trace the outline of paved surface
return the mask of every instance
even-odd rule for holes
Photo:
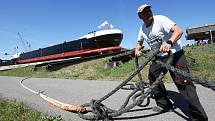
[[[25,81],[24,84],[32,89],[37,90],[44,91],[49,96],[63,102],[76,105],[80,105],[88,102],[92,99],[98,99],[106,94],[114,88],[121,82],[117,81],[99,81],[77,80],[56,79],[40,78],[32,78]],[[22,87],[19,83],[22,78],[18,77],[0,77],[0,96],[1,96],[7,99],[15,99],[23,102],[37,110],[55,116],[61,115],[64,120],[69,121],[83,121],[83,119],[80,119],[77,114],[64,111],[53,106],[42,100],[39,96],[32,93]],[[152,99],[149,106],[144,108],[136,107],[130,112],[124,114],[115,120],[128,121],[163,121],[187,121],[187,112],[186,114],[187,105],[181,97],[176,88],[173,84],[166,84],[167,89],[172,102],[177,106],[175,112],[169,112],[161,114],[155,114],[152,110],[151,112],[151,107],[155,106],[155,103]],[[199,85],[196,85],[199,97],[202,104],[209,118],[209,121],[215,121],[215,92],[209,89],[203,87]],[[118,109],[129,93],[129,91],[120,91],[103,103],[109,107],[114,109]]]

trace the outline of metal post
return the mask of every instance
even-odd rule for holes
[[[210,31],[210,35],[211,43],[215,43],[213,41],[213,37],[211,29]]]

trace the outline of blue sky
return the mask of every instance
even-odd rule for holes
[[[215,22],[215,1],[213,0],[149,0],[151,1],[143,0],[0,0],[0,59],[7,59],[10,57],[3,54],[6,53],[12,54],[15,50],[13,48],[18,46],[18,51],[24,51],[24,48],[17,34],[18,32],[21,33],[23,40],[29,42],[33,50],[55,44],[79,38],[87,33],[95,30],[99,30],[97,27],[106,20],[110,22],[114,27],[123,30],[124,37],[121,46],[127,48],[134,48],[140,25],[142,24],[142,21],[138,19],[136,12],[138,7],[142,4],[146,3],[151,5],[154,15],[161,14],[167,16],[174,21],[185,31],[182,40],[183,46],[190,42],[184,38],[186,28],[193,25],[200,25]]]

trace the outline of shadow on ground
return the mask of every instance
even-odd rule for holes
[[[172,100],[174,106],[174,110],[175,109],[179,108],[178,109],[182,111],[180,112],[179,112],[175,110],[173,112],[182,118],[187,121],[189,120],[188,115],[187,108],[188,110],[188,105],[183,97],[180,93],[173,91],[167,91],[170,99]],[[144,116],[144,112],[143,111],[143,115],[138,115],[127,117],[121,117],[113,118],[113,120],[122,120],[137,119],[150,117],[162,114],[163,113],[153,113],[145,115]],[[147,110],[152,110],[152,107],[140,107],[140,108],[132,110],[131,110],[128,112],[127,113],[142,111]]]

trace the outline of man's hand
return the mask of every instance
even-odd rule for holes
[[[167,42],[161,45],[160,50],[162,52],[166,52],[170,51],[170,49],[173,44],[174,43],[178,41],[181,37],[183,33],[184,32],[180,29],[182,28],[180,28],[176,25],[174,25],[171,29],[170,31],[172,32],[172,35]]]
[[[142,53],[141,50],[137,49],[135,49],[135,56],[137,56],[137,57],[141,56]]]
[[[160,50],[162,52],[169,52],[171,47],[171,44],[165,43],[161,45]]]
[[[161,45],[160,50],[162,52],[166,52],[170,51],[170,49],[173,44],[174,43],[178,41],[181,37],[183,33],[183,32],[180,27],[179,27],[176,25],[174,25],[171,29],[170,31],[172,32],[172,35],[167,42]]]
[[[137,57],[141,56],[142,53],[141,50],[143,42],[144,41],[138,41],[136,45],[135,52],[135,56]]]

